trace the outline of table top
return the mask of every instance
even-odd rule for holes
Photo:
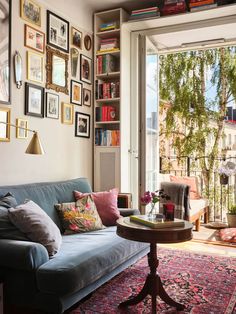
[[[173,243],[184,242],[192,239],[192,231],[193,225],[186,220],[184,227],[171,227],[160,229],[155,229],[135,222],[131,222],[129,217],[123,217],[117,220],[117,234],[120,236],[129,240],[132,240],[140,242],[157,243]]]

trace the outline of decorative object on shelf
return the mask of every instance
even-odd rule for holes
[[[87,51],[90,51],[92,47],[92,40],[91,36],[87,34],[86,36],[85,34],[84,41],[84,45]]]
[[[92,60],[86,56],[81,54],[80,57],[80,80],[88,84],[91,84],[92,80]]]
[[[71,81],[71,87],[70,98],[70,102],[77,105],[81,105],[82,107],[82,83],[72,80]]]
[[[41,7],[39,4],[32,0],[21,0],[21,18],[22,18],[27,21],[38,26],[41,26]]]
[[[77,77],[79,60],[79,52],[76,48],[72,48],[70,49],[71,65],[71,76],[76,78]]]
[[[169,15],[182,13],[186,12],[187,7],[186,6],[185,0],[164,0],[163,3],[160,8],[161,16],[164,16]]]
[[[7,1],[3,0],[0,0],[0,41],[1,45],[0,62],[0,70],[1,68],[0,75],[0,103],[6,104],[10,104],[10,97],[11,75],[11,0]]]
[[[69,22],[60,17],[54,13],[48,10],[47,11],[47,44],[63,51],[67,53],[69,52]]]
[[[229,209],[227,214],[225,215],[227,215],[228,227],[232,228],[236,228],[236,204],[233,204]]]
[[[45,34],[42,32],[26,24],[25,23],[24,36],[24,45],[27,47],[37,51],[38,52],[44,53],[45,47]]]
[[[26,115],[43,118],[44,116],[44,89],[43,87],[32,84],[26,82],[25,85],[25,115]]]
[[[91,90],[84,88],[83,89],[83,105],[90,107],[91,105]]]
[[[11,112],[9,108],[0,108],[0,142],[9,142],[10,140],[10,114]]]
[[[16,138],[21,139],[26,139],[28,136],[28,120],[24,119],[17,118],[16,121]]]
[[[71,27],[71,45],[75,46],[77,48],[82,49],[82,32],[80,32],[80,31],[73,27]]]
[[[49,118],[55,119],[59,119],[59,95],[51,93],[52,92],[47,92],[46,95],[46,117]]]
[[[68,95],[69,94],[68,83],[68,62],[69,56],[57,50],[51,48],[51,47],[47,46],[46,49],[47,53],[46,70],[46,88],[55,90],[58,92],[62,92]]]
[[[61,121],[63,124],[67,124],[69,125],[73,124],[74,108],[75,107],[71,104],[65,103],[63,101],[62,106]]]
[[[27,51],[27,79],[31,81],[37,82],[42,84],[44,80],[43,81],[44,62],[44,58],[42,54],[36,53],[29,51]]]
[[[89,138],[90,136],[90,115],[78,112],[76,112],[75,130],[75,135],[76,137],[80,137]]]
[[[22,58],[19,52],[20,51],[16,51],[14,57],[14,66],[15,80],[17,88],[20,89],[22,85]]]
[[[226,164],[222,164],[218,171],[218,172],[220,176],[220,183],[223,185],[227,185],[229,180],[229,177],[234,174],[236,174],[236,167],[235,163],[234,163],[230,161],[229,160]]]
[[[143,193],[145,194],[140,198],[141,204],[141,205],[145,206],[149,204],[151,205],[151,208],[149,212],[148,211],[148,216],[151,216],[156,214],[155,212],[155,208],[156,204],[161,200],[159,199],[167,200],[171,199],[170,198],[167,194],[166,195],[162,189],[158,190],[157,190],[154,192],[147,191]]]

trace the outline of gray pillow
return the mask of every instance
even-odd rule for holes
[[[61,234],[59,229],[49,216],[40,208],[37,204],[30,200],[24,204],[18,205],[17,207],[9,209],[9,217],[12,223],[28,236],[32,241],[40,243],[46,247],[50,257],[57,253],[61,245],[62,239]]]
[[[25,234],[20,231],[10,220],[8,214],[8,209],[17,205],[16,199],[14,197],[11,193],[8,193],[4,196],[0,197],[0,238],[7,239],[18,240],[29,241]]]

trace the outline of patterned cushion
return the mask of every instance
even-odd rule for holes
[[[220,232],[220,239],[223,241],[227,242],[231,242],[236,243],[236,228],[224,228],[226,229],[221,229]]]
[[[89,195],[82,198],[75,202],[69,203],[64,203],[55,205],[60,217],[63,226],[65,230],[65,234],[79,233],[96,230],[103,229],[104,227],[97,211],[96,205],[90,195]]]

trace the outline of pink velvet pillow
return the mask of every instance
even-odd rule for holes
[[[78,191],[74,191],[74,195],[76,200],[80,199],[81,198],[90,194],[92,197],[94,201],[97,208],[97,210],[102,221],[103,225],[108,226],[116,225],[116,220],[121,217],[120,213],[117,207],[118,190],[117,189],[113,189],[109,191],[98,192],[88,193],[82,193]]]
[[[236,228],[224,228],[226,229],[221,229],[220,232],[220,239],[223,241],[227,242],[236,243]]]
[[[180,177],[172,175],[170,175],[170,181],[173,182],[189,185],[190,187],[190,199],[195,200],[200,199],[197,188],[196,179],[195,177]]]

